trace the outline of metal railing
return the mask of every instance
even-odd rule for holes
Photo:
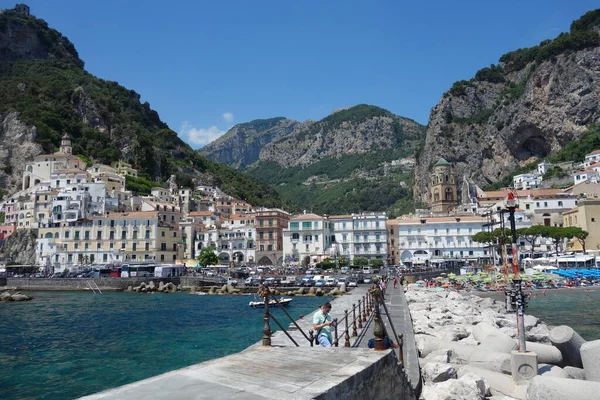
[[[363,324],[366,324],[367,320],[373,311],[375,306],[375,301],[373,295],[368,292],[363,298],[358,300],[358,304],[354,303],[352,309],[344,311],[343,324],[341,328],[337,317],[332,319],[334,328],[332,345],[339,348],[340,337],[340,333],[343,334],[344,342],[344,347],[351,347],[350,337],[358,337],[358,329],[363,329]],[[309,343],[311,347],[318,343],[318,337],[314,335],[314,330],[310,329],[307,334],[296,322],[285,309],[281,304],[270,288],[261,284],[258,290],[259,297],[263,298],[265,311],[263,321],[264,320],[262,346],[271,346],[271,338],[272,332],[270,324],[270,320],[274,321],[276,325],[280,328],[295,346],[300,347],[297,342],[269,310],[271,302],[280,307],[296,328]]]
[[[387,335],[388,338],[396,341],[398,353],[397,354],[391,341],[390,344],[398,364],[404,364],[403,347],[403,334],[398,334],[395,328],[388,309],[385,303],[384,292],[377,279],[369,290],[369,292],[373,297],[375,305],[374,310],[374,331],[375,341],[374,346],[375,350],[386,350],[384,339]],[[383,324],[381,310],[383,308],[386,318],[394,336],[390,336],[386,330],[384,322]]]

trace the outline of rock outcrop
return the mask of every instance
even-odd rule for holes
[[[301,123],[295,120],[282,117],[277,118],[254,120],[247,123],[238,124],[233,127],[224,135],[199,150],[200,154],[213,161],[227,164],[239,169],[242,169],[258,160],[260,153],[264,146],[282,137],[290,134],[298,130],[304,129],[312,124],[312,121],[306,121]]]
[[[588,125],[600,122],[600,40],[595,20],[599,13],[597,9],[574,22],[570,34],[563,34],[553,41],[546,41],[531,49],[521,49],[502,56],[499,65],[481,69],[472,80],[456,82],[431,111],[424,148],[418,154],[414,184],[414,197],[428,204],[430,183],[428,178],[433,164],[442,157],[454,164],[456,176],[482,186],[498,181],[518,167],[554,153],[582,134]]]
[[[17,111],[0,114],[0,166],[0,191],[4,190],[8,193],[13,193],[21,189],[23,171],[26,163],[32,160],[34,156],[41,153],[42,149],[40,145],[35,143],[36,133],[36,127],[28,125],[19,120]],[[0,193],[1,199],[4,193]]]
[[[3,245],[0,249],[0,258],[8,260],[11,260],[16,263],[22,265],[36,265],[36,258],[35,254],[36,250],[36,238],[34,233],[29,229],[18,229],[6,239]]]

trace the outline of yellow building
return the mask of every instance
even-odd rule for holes
[[[586,250],[596,251],[600,250],[600,199],[594,198],[583,199],[578,202],[577,207],[563,214],[563,227],[579,227],[588,232],[589,234],[585,241]],[[574,239],[569,242],[568,250],[582,251],[583,247],[579,240]]]
[[[138,176],[138,172],[136,169],[132,168],[132,165],[123,161],[119,161],[113,165],[116,170],[117,174],[121,175],[122,176],[132,176],[137,178]]]
[[[159,220],[159,213],[155,211],[147,212],[109,213],[105,216],[92,219],[59,224],[51,224],[47,227],[39,229],[38,237],[45,240],[47,248],[56,247],[54,254],[42,254],[55,266],[55,270],[59,271],[65,268],[71,269],[91,264],[118,262],[128,263],[133,262],[144,262],[171,263],[183,257],[183,247],[181,243],[181,232],[177,229],[167,225]],[[38,255],[42,252],[38,247]]]

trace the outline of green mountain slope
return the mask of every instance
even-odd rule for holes
[[[40,19],[8,11],[0,14],[0,132],[0,145],[16,135],[19,124],[2,122],[18,120],[26,125],[32,134],[30,146],[38,146],[37,152],[54,152],[58,147],[62,136],[67,132],[73,140],[73,153],[85,156],[92,162],[109,163],[120,160],[130,162],[141,171],[142,176],[162,183],[175,174],[179,185],[190,186],[195,182],[220,186],[225,192],[259,206],[280,206],[281,200],[273,189],[229,167],[206,160],[179,138],[160,118],[147,102],[141,104],[140,95],[113,82],[100,79],[86,72],[71,42]],[[17,188],[24,161],[24,148],[16,147],[7,154],[0,154],[0,160],[5,166],[0,173],[0,189],[12,194]]]
[[[247,170],[249,174],[274,186],[291,210],[309,209],[321,214],[339,214],[366,211],[386,211],[395,216],[414,209],[411,190],[412,180],[412,171],[405,167],[386,165],[392,161],[412,156],[424,136],[425,127],[411,120],[397,116],[379,107],[367,105],[359,105],[335,112],[320,121],[309,123],[289,134],[281,136],[262,148],[259,161],[249,166]]]

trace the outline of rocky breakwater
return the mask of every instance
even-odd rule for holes
[[[21,292],[17,292],[12,294],[10,292],[6,291],[0,295],[0,302],[4,302],[23,301],[28,301],[33,299],[34,298],[29,296],[19,293]]]
[[[487,298],[447,291],[424,289],[411,287],[406,296],[413,321],[415,337],[419,351],[423,387],[422,398],[426,400],[503,398],[508,399],[597,399],[600,389],[600,341],[587,342],[569,327],[565,326],[550,328],[534,316],[525,315],[526,351],[537,353],[538,369],[533,379],[516,382],[512,377],[511,352],[517,350],[517,327],[515,314],[506,314],[503,303]]]

